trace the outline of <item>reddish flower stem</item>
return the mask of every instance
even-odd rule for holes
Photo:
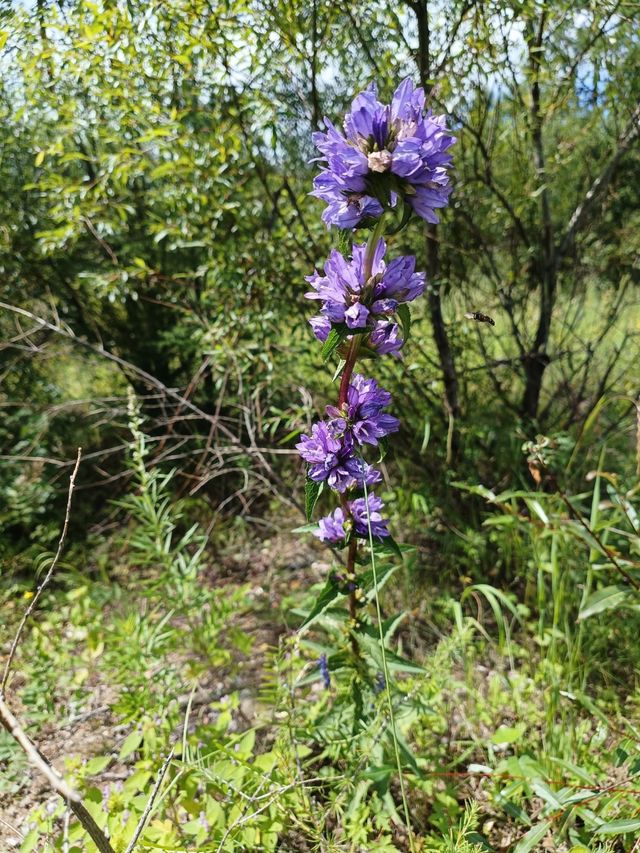
[[[338,402],[339,410],[347,401],[348,390],[352,374],[357,360],[360,347],[360,335],[354,335],[351,341],[341,379]]]
[[[363,335],[355,334],[351,340],[341,378],[338,402],[339,410],[347,402],[348,390],[352,375],[357,361]],[[352,529],[348,547],[346,570],[348,582],[355,585],[349,592],[349,612],[351,620],[355,626],[357,622],[357,603],[355,583],[355,566],[357,555],[357,540]],[[363,278],[365,286],[371,276],[375,250],[382,233],[383,218],[382,216],[372,231],[367,243],[364,260]],[[355,657],[360,657],[360,651],[355,634],[351,631],[350,638],[352,650]],[[341,499],[345,519],[351,517],[346,496],[342,494]]]

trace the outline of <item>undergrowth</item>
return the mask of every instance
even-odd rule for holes
[[[186,524],[183,505],[171,496],[171,474],[145,467],[145,438],[134,410],[131,456],[135,482],[118,507],[122,521],[116,533],[96,545],[92,570],[76,565],[72,551],[20,648],[16,685],[31,732],[48,738],[46,750],[77,725],[98,727],[105,738],[102,750],[90,755],[79,749],[64,755],[64,769],[119,853],[126,851],[167,755],[173,754],[138,848],[142,850],[209,851],[222,850],[405,850],[408,842],[402,818],[382,661],[373,680],[358,679],[337,652],[344,629],[337,600],[309,621],[323,584],[298,584],[285,577],[267,592],[255,577],[242,584],[217,581],[210,543],[199,526]],[[440,589],[426,589],[418,601],[402,576],[417,558],[414,552],[380,589],[390,691],[415,843],[420,851],[630,851],[640,832],[640,754],[638,662],[633,639],[639,629],[638,598],[619,570],[634,572],[638,549],[635,490],[606,469],[606,455],[582,494],[562,497],[558,492],[479,493],[495,511],[486,520],[491,529],[520,542],[523,573],[509,590],[471,582],[456,599]],[[33,809],[22,832],[21,851],[93,850],[79,824],[67,820],[65,803],[45,801]],[[26,764],[7,736],[1,736],[2,793],[5,799],[24,789]],[[3,589],[5,611],[17,618],[29,593],[17,580]],[[272,630],[291,621],[308,622],[302,633]],[[368,649],[374,662],[380,650],[372,628]],[[317,663],[325,654],[329,679]]]

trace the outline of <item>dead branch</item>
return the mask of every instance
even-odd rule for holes
[[[115,853],[105,835],[82,803],[80,795],[61,776],[28,736],[9,707],[5,699],[5,693],[14,657],[26,623],[36,607],[41,596],[51,579],[61,556],[68,530],[73,492],[82,454],[79,447],[75,464],[69,480],[69,488],[64,521],[56,552],[47,573],[22,617],[11,645],[0,685],[0,723],[21,748],[29,761],[47,780],[51,788],[65,800],[84,828],[95,843],[99,853]]]
[[[51,788],[67,801],[74,803],[80,802],[80,795],[66,783],[63,778],[44,757],[26,734],[20,724],[7,705],[4,699],[0,697],[0,722],[22,749],[33,766],[45,776]]]
[[[126,849],[125,853],[133,853],[134,849],[147,821],[163,781],[167,772],[175,750],[172,747],[162,766],[155,784],[143,813],[137,825],[131,841]]]
[[[37,604],[44,590],[50,581],[61,555],[67,532],[69,523],[72,497],[75,484],[75,479],[79,468],[82,452],[81,448],[78,448],[75,466],[70,477],[68,495],[65,516],[62,532],[58,544],[56,552],[45,577],[35,593],[20,622],[12,643],[4,669],[2,680],[0,684],[0,701],[4,698],[5,691],[13,659],[24,628],[27,621]]]
[[[573,244],[578,233],[585,223],[588,214],[600,194],[606,190],[621,159],[640,135],[640,102],[635,108],[628,124],[619,139],[615,152],[598,176],[593,182],[580,203],[575,209],[569,220],[566,231],[560,243],[558,251],[558,258],[564,257]]]

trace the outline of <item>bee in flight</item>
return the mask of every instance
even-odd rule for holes
[[[465,319],[471,320],[484,323],[488,323],[492,326],[495,326],[495,321],[489,316],[479,312],[469,312],[464,314]]]

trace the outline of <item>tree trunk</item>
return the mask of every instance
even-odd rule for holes
[[[445,390],[445,405],[449,419],[457,419],[460,413],[459,393],[456,366],[443,315],[439,288],[434,286],[439,272],[439,248],[436,225],[428,225],[425,232],[426,238],[427,270],[430,287],[428,294],[428,304],[434,339],[436,344]],[[418,35],[418,49],[416,57],[421,84],[428,95],[433,87],[429,79],[431,62],[428,0],[407,0],[407,4],[414,14],[416,19]],[[457,441],[454,434],[452,446],[455,452]]]
[[[427,249],[427,264],[428,278],[430,285],[428,291],[428,303],[434,338],[438,352],[445,390],[445,402],[448,415],[456,420],[460,413],[457,372],[444,320],[439,289],[433,286],[439,272],[439,247],[436,234],[436,226],[430,226],[426,231]]]
[[[531,75],[531,107],[530,116],[534,163],[540,199],[540,210],[542,229],[542,239],[538,261],[538,278],[540,286],[540,299],[538,323],[532,350],[524,360],[525,386],[521,409],[523,416],[532,422],[537,417],[544,373],[550,361],[547,352],[556,293],[557,271],[553,223],[549,190],[547,186],[543,137],[543,117],[539,78],[546,14],[543,8],[535,31],[532,26],[528,28],[527,39],[529,51],[529,64]]]

